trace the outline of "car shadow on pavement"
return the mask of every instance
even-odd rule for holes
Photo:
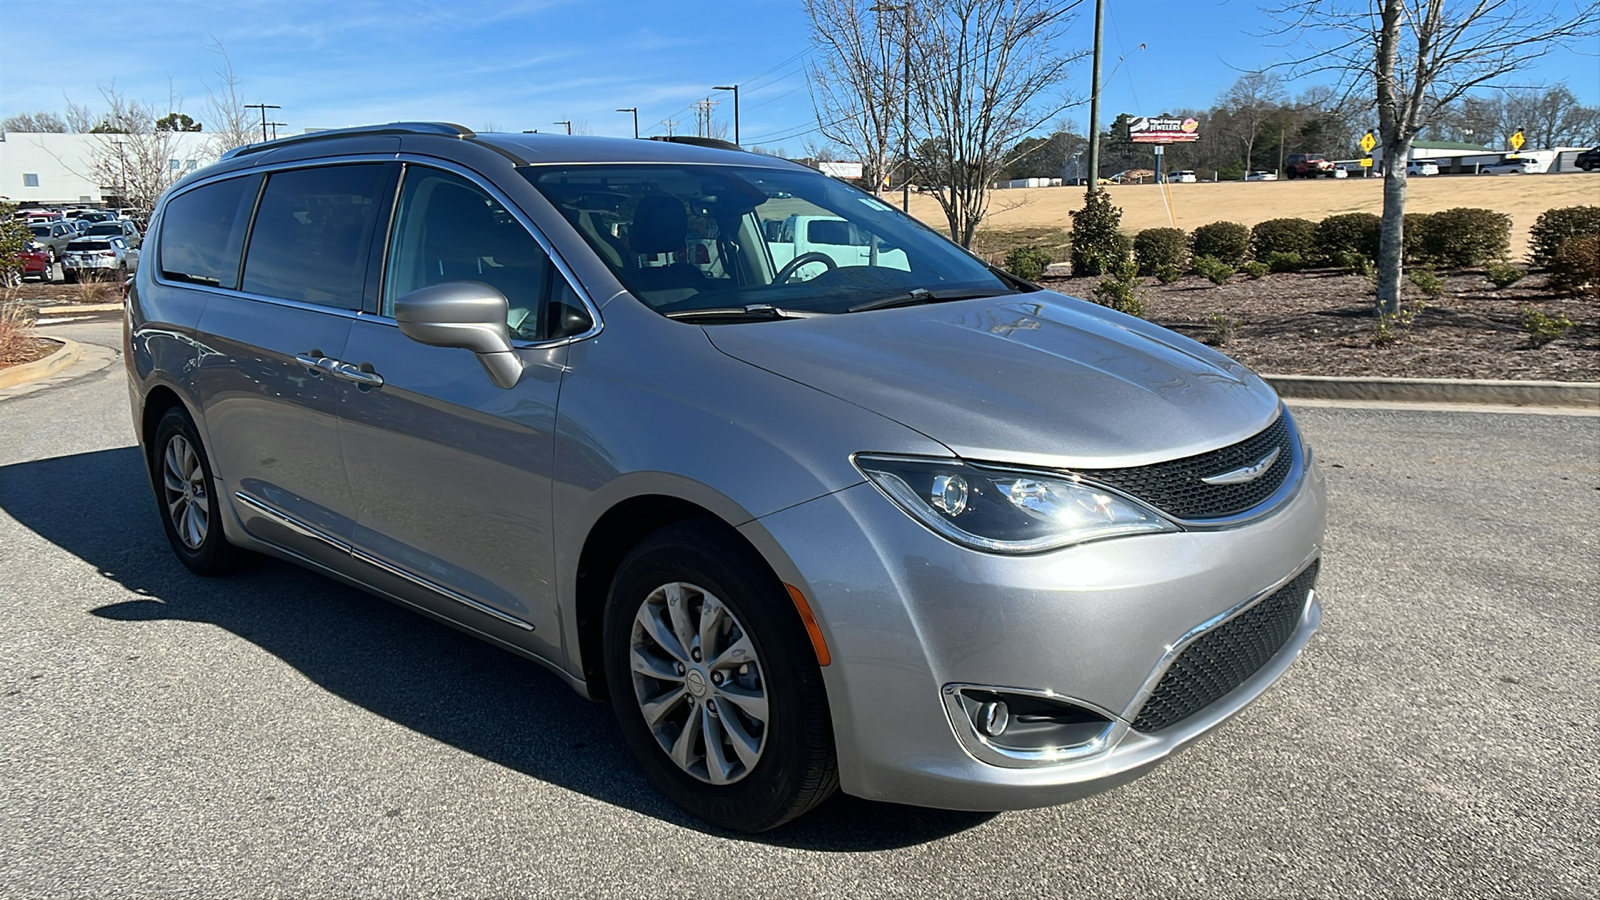
[[[137,448],[129,447],[0,466],[0,510],[141,597],[88,611],[98,618],[130,624],[175,620],[211,624],[255,644],[333,694],[418,733],[542,781],[694,830],[787,847],[842,852],[883,850],[931,841],[987,822],[993,814],[951,812],[870,802],[840,794],[792,825],[757,836],[731,835],[693,820],[654,791],[628,756],[608,706],[585,701],[539,665],[498,649],[399,606],[286,563],[265,558],[241,574],[219,579],[202,579],[183,568],[166,544]]]

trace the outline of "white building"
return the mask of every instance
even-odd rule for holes
[[[108,144],[118,136],[102,134],[22,133],[0,133],[0,200],[20,204],[101,204],[114,197],[116,185],[100,185],[94,175],[96,158],[108,151]],[[174,156],[167,161],[174,177],[215,161],[215,155],[210,149],[210,134],[196,133],[173,133]]]

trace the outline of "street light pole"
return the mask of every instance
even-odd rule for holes
[[[912,11],[911,0],[905,0],[904,9],[903,87],[903,108],[901,146],[902,164],[904,168],[902,194],[902,212],[909,214],[910,177],[912,170],[909,155],[909,126],[911,83],[911,65]]]
[[[620,113],[623,112],[632,113],[633,121],[634,139],[639,139],[638,118],[638,111],[636,106],[629,108],[618,108],[616,111]]]
[[[570,119],[565,121],[557,121],[551,124],[561,125],[565,126],[567,135],[571,135],[572,132],[571,127],[571,123]]]
[[[734,97],[734,144],[740,145],[739,100],[739,86],[736,84],[729,86],[715,86],[713,90],[732,90]]]

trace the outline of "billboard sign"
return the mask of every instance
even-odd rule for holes
[[[1129,137],[1132,142],[1162,144],[1198,141],[1198,121],[1192,117],[1183,118],[1169,117],[1135,117],[1129,121]]]

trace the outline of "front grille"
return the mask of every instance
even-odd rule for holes
[[[1179,519],[1196,520],[1225,517],[1246,511],[1262,503],[1280,487],[1293,467],[1291,441],[1287,417],[1281,413],[1272,425],[1250,438],[1231,446],[1185,458],[1139,467],[1078,471],[1083,478],[1121,491]],[[1275,449],[1280,449],[1279,456],[1264,474],[1252,481],[1231,485],[1208,485],[1199,480],[1256,464]]]
[[[1135,731],[1156,732],[1179,722],[1231,692],[1259,670],[1283,647],[1300,621],[1308,592],[1313,588],[1319,566],[1315,562],[1293,580],[1246,611],[1200,636],[1183,650],[1147,700],[1133,724]]]

